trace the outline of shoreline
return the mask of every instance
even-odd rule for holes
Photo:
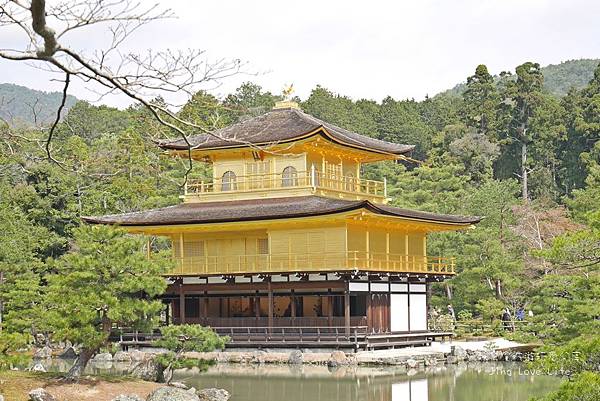
[[[354,353],[346,353],[336,350],[325,350],[267,349],[261,350],[249,349],[208,352],[187,352],[182,355],[188,358],[208,362],[250,364],[256,363],[275,364],[309,364],[335,366],[340,365],[384,366],[406,365],[410,368],[421,365],[428,366],[439,364],[454,364],[462,361],[481,362],[504,361],[522,361],[524,353],[530,351],[534,346],[510,341],[500,338],[483,341],[456,341],[441,343],[434,342],[430,346],[369,351],[361,351]]]

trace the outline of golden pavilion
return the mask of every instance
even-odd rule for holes
[[[370,348],[431,342],[436,336],[450,333],[434,333],[428,329],[429,284],[455,275],[454,258],[427,255],[427,234],[433,232],[467,229],[477,223],[480,218],[428,213],[388,206],[386,181],[365,180],[361,175],[362,164],[403,159],[414,146],[391,143],[360,135],[320,120],[301,111],[294,102],[279,102],[273,110],[214,132],[189,138],[193,161],[212,164],[212,181],[187,182],[182,203],[173,206],[124,214],[83,218],[89,223],[119,225],[130,232],[170,238],[177,267],[166,276],[169,286],[164,298],[168,323],[194,323],[206,325],[232,338],[230,346],[257,347],[285,346],[292,347],[308,346]],[[186,157],[190,149],[182,139],[158,144],[173,157]]]

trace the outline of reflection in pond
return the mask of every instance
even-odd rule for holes
[[[197,369],[177,371],[173,380],[182,381],[197,388],[215,387],[224,388],[232,393],[231,401],[458,401],[527,401],[532,397],[542,395],[558,387],[560,378],[527,374],[523,365],[503,363],[470,363],[457,365],[432,367],[424,371],[408,370],[403,367],[377,367],[347,366],[336,369],[320,366],[221,364],[209,367],[207,371],[201,372]],[[89,364],[86,370],[87,374],[122,374],[130,369],[129,363],[102,362]],[[67,371],[74,361],[62,360],[37,361],[49,371]]]
[[[291,367],[286,365],[276,366],[218,365],[210,368],[204,374],[193,371],[178,372],[176,379],[198,388],[209,387],[225,388],[232,393],[231,401],[348,401],[353,400],[372,401],[527,401],[530,397],[542,395],[556,388],[561,380],[554,377],[524,375],[519,373],[519,364],[492,364],[488,363],[437,367],[426,372],[406,371],[400,368],[382,368],[346,367],[333,371],[321,366],[309,366]]]

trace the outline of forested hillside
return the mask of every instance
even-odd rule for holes
[[[0,118],[12,125],[26,124],[27,125],[46,125],[54,120],[63,95],[59,92],[44,92],[17,85],[5,83],[0,83]],[[65,106],[65,112],[76,103],[77,99],[73,96],[68,96]]]
[[[301,104],[303,111],[348,129],[390,141],[417,145],[412,157],[419,161],[366,166],[364,176],[379,179],[386,176],[393,205],[437,212],[486,216],[474,231],[435,235],[427,244],[432,255],[457,256],[458,276],[435,287],[432,305],[442,311],[451,303],[462,320],[475,316],[487,322],[497,322],[504,308],[532,310],[528,330],[547,342],[563,341],[599,329],[600,243],[600,67],[584,87],[559,98],[546,92],[541,68],[536,63],[526,63],[495,80],[484,65],[476,66],[461,96],[440,95],[420,102],[387,98],[382,101],[354,100],[317,86]],[[56,259],[70,248],[74,229],[81,224],[80,216],[126,212],[177,203],[188,160],[163,157],[153,141],[174,135],[141,108],[117,109],[78,102],[58,127],[50,149],[56,162],[49,161],[44,148],[47,131],[3,125],[0,129],[0,231],[6,234],[0,242],[0,263],[5,279],[0,294],[7,306],[4,320],[14,327],[28,327],[37,316],[26,314],[43,290],[44,278]],[[199,91],[178,115],[210,130],[271,109],[278,97],[248,82],[222,100]],[[208,178],[208,167],[197,162],[190,176]],[[156,248],[169,246],[157,241]]]
[[[543,87],[545,91],[559,97],[565,96],[572,87],[579,90],[585,87],[593,76],[593,72],[600,61],[600,59],[579,59],[565,61],[555,65],[551,64],[540,68],[544,78]],[[458,84],[453,88],[442,93],[444,95],[456,95],[460,96],[466,88],[466,81]],[[499,79],[500,73],[494,78]]]
[[[60,103],[61,96],[60,92],[44,92],[17,85],[5,83],[0,85],[0,118],[12,124],[44,125],[53,121],[55,116],[54,112]],[[547,91],[559,97],[566,95],[570,88],[582,89],[593,76],[593,71],[600,61],[600,59],[581,59],[566,61],[556,65],[549,65],[541,68],[544,79],[543,87]],[[466,87],[466,83],[460,83],[453,88],[440,94],[444,96],[453,94],[461,96]],[[73,96],[69,96],[65,108],[66,113],[78,100]]]

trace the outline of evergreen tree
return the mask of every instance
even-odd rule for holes
[[[475,74],[467,78],[466,90],[463,94],[463,102],[460,111],[460,115],[464,123],[469,127],[474,128],[477,134],[486,136],[490,140],[497,140],[497,115],[499,108],[500,97],[493,78],[485,65],[479,65],[476,69]]]
[[[47,311],[40,315],[43,323],[54,330],[54,339],[68,340],[81,345],[82,349],[76,362],[66,375],[70,380],[80,376],[88,362],[108,340],[113,325],[149,330],[156,322],[156,317],[162,307],[162,303],[154,298],[165,290],[167,284],[161,274],[171,267],[169,256],[165,254],[155,255],[150,259],[145,255],[143,238],[131,237],[121,230],[106,226],[83,226],[75,231],[75,242],[71,251],[51,264],[52,273],[46,276],[47,284],[43,307]]]

